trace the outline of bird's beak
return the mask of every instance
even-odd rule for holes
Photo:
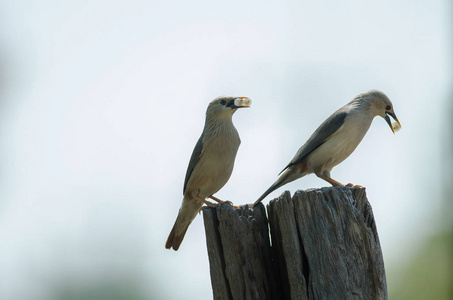
[[[247,97],[238,97],[234,99],[226,106],[228,106],[232,108],[232,109],[241,108],[250,107],[252,101]]]
[[[385,112],[386,116],[385,119],[388,124],[390,127],[393,133],[395,133],[395,129],[399,130],[401,127],[401,125],[399,121],[393,111],[387,111]],[[392,126],[392,122],[389,116],[390,116],[396,121],[399,126],[399,128],[395,128],[393,124]]]

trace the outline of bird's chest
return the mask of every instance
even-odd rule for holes
[[[210,170],[212,174],[221,173],[229,170],[233,168],[234,161],[239,147],[240,142],[239,137],[235,138],[220,139],[212,143],[203,151],[200,163],[206,168]]]
[[[214,141],[206,141],[205,146],[201,154],[200,159],[191,177],[189,186],[196,189],[201,197],[206,197],[215,193],[224,186],[232,174],[235,158],[240,144],[240,140],[237,132],[232,132],[230,133],[221,135],[221,138],[217,137]]]
[[[314,152],[311,158],[311,163],[316,166],[322,166],[322,169],[326,169],[329,170],[346,159],[356,148],[362,140],[370,125],[370,123],[361,122],[360,126],[354,122],[346,122],[343,126]]]

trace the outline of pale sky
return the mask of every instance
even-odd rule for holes
[[[242,140],[231,179],[217,195],[238,205],[254,202],[276,179],[277,175],[322,121],[360,92],[373,88],[383,90],[393,102],[403,129],[394,136],[383,119],[376,118],[364,139],[351,157],[332,170],[332,177],[341,182],[364,185],[373,208],[388,274],[404,265],[424,239],[441,227],[441,156],[451,89],[449,7],[447,1],[292,1],[228,1],[223,4],[210,1],[11,1],[1,4],[0,15],[0,106],[1,171],[0,179],[0,299],[61,299],[65,294],[87,299],[106,293],[127,294],[129,299],[211,299],[212,295],[202,215],[194,220],[178,253],[164,249],[164,244],[176,217],[182,198],[183,181],[192,150],[202,130],[207,103],[219,95],[247,96],[253,100],[251,109],[237,111],[233,119]],[[312,174],[279,189],[266,198],[264,204],[284,191],[327,186],[325,182]],[[389,289],[398,283],[388,278]]]

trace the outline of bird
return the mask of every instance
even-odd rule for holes
[[[392,102],[384,93],[378,90],[372,89],[359,94],[351,101],[336,111],[321,124],[310,137],[303,146],[301,146],[293,158],[283,170],[279,174],[279,178],[256,201],[253,206],[254,207],[273,191],[286,184],[302,177],[308,174],[314,173],[320,178],[325,180],[333,186],[345,186],[331,177],[330,172],[337,165],[343,161],[356,149],[368,130],[375,116],[379,116],[385,119],[393,133],[401,128],[401,124],[395,114]],[[391,117],[396,121],[392,125]],[[351,183],[346,186],[354,186]]]
[[[227,202],[232,203],[229,201],[223,201],[212,195],[221,189],[228,181],[232,173],[237,152],[241,142],[238,132],[232,121],[232,117],[238,108],[250,107],[252,101],[247,97],[220,96],[211,101],[207,108],[204,128],[201,135],[196,144],[189,162],[184,182],[183,191],[183,200],[173,227],[164,246],[168,249],[178,250],[188,228],[191,223],[200,211],[203,204],[213,207],[217,206],[221,203]],[[217,203],[207,202],[206,197],[219,202]]]

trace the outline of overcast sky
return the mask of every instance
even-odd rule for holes
[[[275,181],[277,175],[322,121],[359,93],[372,88],[383,90],[393,102],[403,129],[394,136],[383,119],[376,118],[364,140],[350,157],[332,171],[333,179],[365,186],[374,211],[388,273],[404,265],[424,239],[441,227],[441,157],[447,119],[446,111],[451,89],[449,7],[447,1],[273,1],[230,1],[223,3],[207,1],[18,1],[0,4],[0,127],[1,132],[0,166],[0,299],[61,299],[65,296],[88,299],[123,294],[130,299],[210,299],[212,295],[202,216],[197,217],[189,229],[180,250],[176,252],[164,249],[164,244],[176,217],[182,198],[183,181],[190,156],[203,127],[206,105],[218,95],[248,96],[253,102],[251,108],[237,111],[233,118],[242,140],[231,179],[217,195],[238,205],[252,203]],[[264,203],[284,192],[326,186],[325,182],[312,174],[273,192]],[[398,282],[389,280],[390,289]]]

